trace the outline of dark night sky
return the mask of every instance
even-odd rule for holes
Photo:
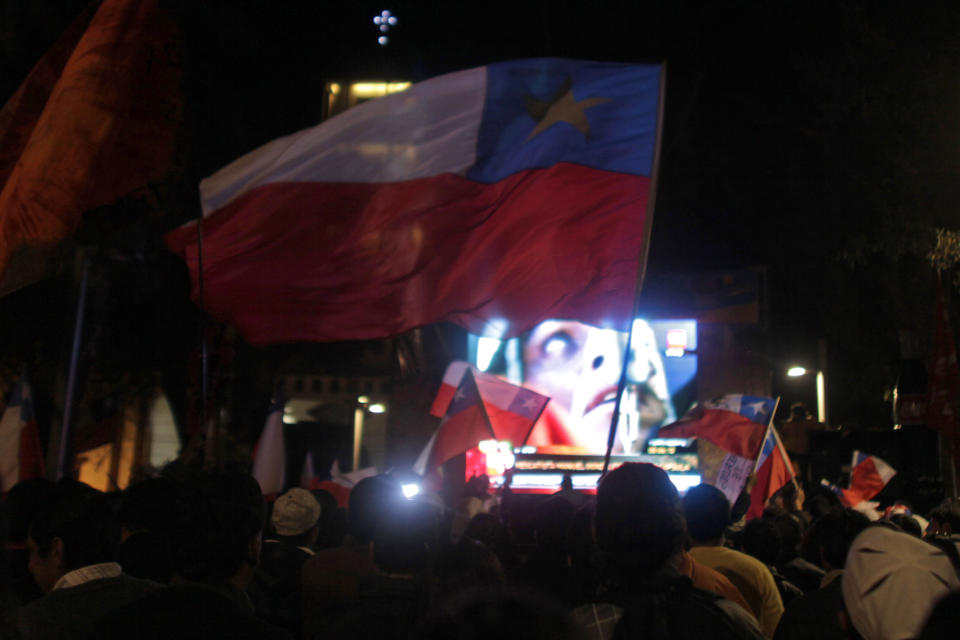
[[[859,376],[863,368],[875,372],[863,389],[863,402],[876,400],[896,369],[898,328],[925,329],[932,312],[932,271],[916,256],[934,226],[956,227],[960,145],[960,10],[932,4],[853,2],[726,1],[713,3],[594,1],[486,3],[184,0],[165,2],[178,15],[184,30],[190,168],[199,178],[264,142],[317,122],[325,79],[360,75],[417,80],[453,70],[517,57],[560,56],[616,61],[668,62],[664,139],[649,274],[757,265],[768,266],[773,340],[824,337],[831,343],[831,365],[842,376]],[[2,97],[8,95],[83,2],[16,0],[0,10]],[[372,17],[387,7],[401,19],[387,48],[378,47]],[[840,257],[862,256],[855,269]],[[847,411],[854,416],[859,400],[853,399]]]

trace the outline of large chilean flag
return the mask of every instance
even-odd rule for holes
[[[501,337],[516,335],[547,317],[571,318],[598,325],[627,327],[650,222],[648,210],[658,125],[662,67],[555,59],[533,59],[500,63],[444,75],[413,85],[408,91],[363,103],[315,127],[266,144],[202,181],[200,188],[204,218],[202,233],[203,303],[210,313],[239,327],[251,344],[379,338],[441,320],[451,320],[476,333]],[[198,233],[193,223],[167,234],[167,245],[187,261],[197,294]]]

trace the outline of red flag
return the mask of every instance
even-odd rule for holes
[[[33,406],[30,385],[26,378],[26,374],[22,374],[12,391],[9,400],[0,420],[0,491],[6,492],[19,481],[44,476],[45,468]]]
[[[349,506],[349,497],[353,486],[349,486],[330,480],[314,481],[307,488],[311,490],[316,489],[321,489],[327,491],[333,496],[337,503],[338,507],[345,509]]]
[[[660,428],[657,437],[702,438],[729,452],[745,458],[753,459],[757,456],[768,423],[771,419],[777,403],[775,398],[730,394],[718,399],[707,402],[690,410],[681,420]]]
[[[854,508],[877,495],[897,472],[890,465],[878,457],[855,450],[851,464],[851,475],[848,488],[844,489],[831,484],[825,480],[821,480],[821,484],[834,492],[845,506]]]
[[[861,501],[871,499],[879,493],[896,473],[890,465],[880,458],[854,450],[853,455],[849,488],[843,492],[848,501],[854,506]]]
[[[420,475],[425,475],[453,457],[478,445],[482,440],[495,439],[495,435],[485,408],[472,371],[468,368],[450,403],[444,418],[413,466],[413,470]]]
[[[323,489],[332,494],[336,500],[339,507],[346,509],[349,504],[349,500],[353,487],[363,479],[377,475],[377,469],[373,467],[364,468],[344,474],[339,470],[339,462],[335,459],[330,470],[331,480],[319,480],[315,478],[307,488],[312,489]]]
[[[499,441],[508,441],[515,445],[521,445],[525,443],[531,431],[550,399],[531,390],[508,382],[490,374],[479,372],[473,374],[487,416],[493,430],[495,439]]]
[[[647,211],[657,130],[660,67],[555,59],[536,59],[506,62],[444,75],[414,85],[405,92],[363,103],[311,129],[268,143],[202,181],[204,301],[209,313],[238,327],[251,344],[381,338],[441,320],[453,321],[475,333],[503,337],[515,336],[549,317],[566,317],[601,326],[628,327],[650,215]],[[197,233],[193,223],[167,234],[167,245],[187,261],[197,296],[199,290]]]
[[[938,277],[937,284],[937,295],[934,354],[930,369],[929,398],[927,417],[928,426],[942,432],[951,444],[955,460],[960,461],[960,421],[957,414],[960,395],[960,369],[958,365],[953,330],[949,320],[944,293]]]
[[[757,481],[751,494],[751,504],[747,514],[747,518],[755,518],[761,516],[768,500],[780,489],[793,479],[794,475],[793,466],[786,453],[775,427],[771,423],[768,427],[766,436],[758,458],[756,470]]]
[[[0,275],[4,271],[12,252],[22,244],[53,244],[65,238],[77,227],[83,212],[109,203],[163,176],[170,167],[182,108],[181,73],[175,49],[175,24],[157,5],[156,0],[104,0],[92,18],[85,12],[38,63],[0,113]]]
[[[467,369],[472,367],[469,363],[462,361],[453,361],[446,368],[441,385],[435,397],[430,410],[430,414],[436,417],[441,418],[445,415],[451,401]]]

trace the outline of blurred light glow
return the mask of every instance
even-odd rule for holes
[[[567,341],[559,338],[550,338],[544,346],[544,350],[551,356],[558,356],[563,354],[567,347]]]
[[[688,474],[668,474],[669,478],[679,493],[683,494],[688,490],[700,484],[702,479],[700,475]]]
[[[489,368],[495,355],[500,347],[501,341],[495,338],[481,336],[478,338],[477,353],[477,367],[482,371],[487,371]]]
[[[376,414],[380,414],[385,413],[386,409],[385,405],[381,403],[375,403],[370,405],[368,409],[371,413]]]
[[[350,91],[353,96],[360,99],[366,99],[379,97],[404,91],[410,87],[411,82],[374,82],[355,82],[350,85]],[[381,36],[382,40],[387,41],[386,36]]]
[[[386,45],[388,42],[388,38],[385,36],[380,36],[378,39],[378,43],[382,46]]]
[[[680,328],[668,330],[666,334],[666,346],[665,355],[668,357],[682,357],[687,349],[688,343],[687,330]]]
[[[516,461],[513,451],[512,444],[508,441],[498,441],[492,439],[480,441],[477,446],[480,452],[484,455],[487,475],[492,476],[500,476],[508,469],[512,468]]]
[[[362,395],[357,398],[357,402],[363,404],[369,403],[370,402],[370,398],[366,395]]]
[[[818,371],[816,375],[817,410],[818,422],[825,423],[827,422],[826,408],[826,402],[825,381],[823,371]]]
[[[650,446],[677,447],[685,447],[691,445],[692,439],[678,438],[652,438],[649,443]]]
[[[412,483],[402,484],[401,489],[405,497],[409,500],[420,494],[421,489],[419,485]]]
[[[505,337],[510,326],[508,319],[497,317],[486,320],[482,333],[485,336],[495,338],[501,341]]]
[[[292,415],[283,415],[282,422],[285,424],[296,424],[297,422],[296,417]]]
[[[793,366],[788,369],[787,374],[790,377],[797,377],[805,375],[807,372],[805,368],[801,366]]]
[[[487,454],[495,452],[498,450],[497,441],[492,439],[490,440],[484,440],[478,443],[478,448],[482,453]]]

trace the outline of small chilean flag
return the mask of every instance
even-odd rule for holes
[[[772,421],[768,426],[766,435],[757,460],[755,471],[757,482],[751,494],[751,503],[746,517],[750,519],[761,516],[768,500],[780,489],[793,480],[795,474],[792,463],[788,457]]]
[[[878,457],[855,450],[852,458],[850,484],[847,492],[855,494],[865,500],[869,500],[879,493],[897,472],[886,462]]]
[[[659,437],[693,437],[704,438],[724,450],[744,458],[753,459],[757,457],[768,423],[772,417],[777,404],[774,398],[750,396],[741,394],[729,394],[694,407],[679,421],[663,427],[659,430]]]
[[[38,426],[35,419],[30,385],[24,372],[13,389],[7,405],[0,419],[0,489],[4,494],[14,485],[22,480],[44,476],[44,463],[39,439]]]
[[[447,460],[476,446],[483,440],[492,439],[511,442],[516,445],[523,444],[549,400],[546,396],[507,382],[489,374],[474,372],[472,368],[468,367],[463,370],[460,381],[445,410],[445,417],[414,465],[414,470],[422,475],[432,470]]]
[[[453,361],[448,366],[445,371],[441,385],[434,400],[430,410],[430,414],[436,417],[441,418],[445,415],[451,401],[467,370],[472,368],[470,364],[464,361]],[[474,373],[478,372],[474,369]]]

